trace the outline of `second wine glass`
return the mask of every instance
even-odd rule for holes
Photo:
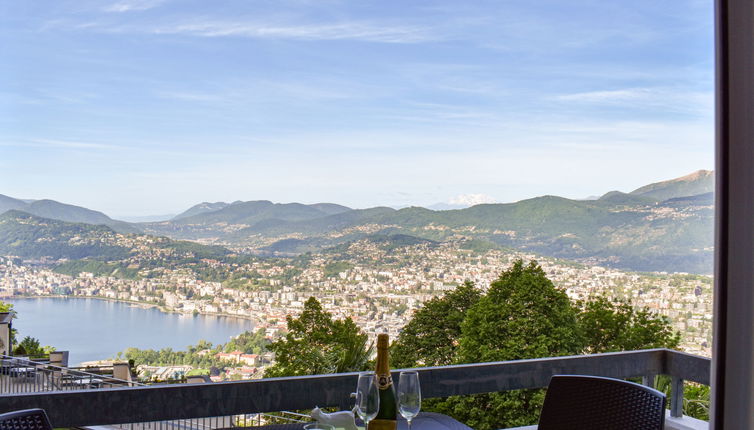
[[[370,421],[375,418],[379,410],[380,399],[378,387],[375,382],[374,372],[364,372],[359,374],[356,396],[356,411],[365,424],[365,429],[367,428]]]
[[[398,399],[398,405],[400,413],[408,422],[408,428],[411,428],[412,419],[419,413],[421,406],[421,391],[420,387],[419,376],[416,371],[406,371],[400,373],[397,395]]]

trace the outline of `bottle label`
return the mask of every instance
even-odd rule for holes
[[[371,421],[370,420],[368,430],[396,430],[397,426],[397,421],[393,420],[375,419]]]
[[[393,383],[391,374],[387,373],[389,374],[383,375],[376,375],[376,380],[379,390],[383,390],[387,389],[392,386]]]

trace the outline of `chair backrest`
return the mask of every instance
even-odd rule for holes
[[[8,413],[0,414],[0,430],[52,430],[52,427],[44,410],[40,409],[28,409]]]
[[[546,395],[537,430],[607,430],[664,430],[666,396],[657,390],[638,384],[617,379],[575,375],[557,375],[552,377]]]

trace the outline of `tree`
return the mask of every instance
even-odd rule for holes
[[[581,348],[582,343],[577,323],[577,310],[565,293],[554,286],[536,262],[532,262],[526,267],[520,259],[491,284],[487,294],[468,310],[462,324],[457,363],[468,363],[510,360],[576,354]],[[451,397],[435,405],[438,410],[450,414],[471,426],[481,430],[535,424],[545,396],[542,390],[519,390],[462,397]]]
[[[12,318],[18,318],[17,313],[14,309],[12,303],[9,303],[0,301],[0,313],[4,313],[7,312],[11,314]],[[17,330],[15,329],[11,329],[10,334],[10,345],[8,351],[13,350],[13,345],[16,344],[17,338],[16,340]],[[4,348],[6,345],[0,345],[0,348]]]
[[[17,314],[15,310],[13,308],[13,304],[0,301],[0,312],[4,313],[6,312],[10,312],[14,318],[15,318]]]
[[[614,303],[604,296],[600,296],[588,301],[580,303],[581,311],[578,316],[579,324],[585,342],[584,353],[595,353],[654,348],[676,348],[680,341],[680,333],[672,330],[668,319],[644,309],[636,309],[628,303],[622,302]]]
[[[212,350],[214,344],[204,339],[200,339],[196,345],[188,345],[186,351],[190,354],[194,354],[204,350]]]
[[[453,291],[425,302],[422,308],[418,310],[404,327],[392,347],[391,354],[391,360],[393,368],[406,368],[420,366],[436,366],[452,364],[456,359],[459,339],[461,335],[461,325],[469,308],[479,301],[481,293],[472,282],[467,281]]]
[[[320,302],[311,296],[305,303],[303,312],[298,318],[286,317],[288,331],[284,337],[270,344],[267,349],[276,354],[276,363],[265,371],[267,377],[296,376],[357,371],[366,369],[369,356],[372,348],[367,346],[367,335],[361,332],[351,319],[333,320],[331,314],[323,310]]]
[[[485,362],[566,355],[578,353],[582,344],[577,324],[577,310],[565,293],[554,286],[537,263],[533,261],[526,267],[519,259],[495,281],[491,283],[488,293],[470,308],[462,324],[462,334],[460,340],[459,358],[461,363]]]
[[[628,303],[615,304],[603,296],[586,302],[572,303],[563,291],[556,288],[535,261],[525,266],[522,261],[518,261],[491,284],[486,296],[475,298],[464,287],[426,303],[406,326],[394,346],[396,361],[401,366],[484,362],[661,347],[673,348],[678,345],[680,335],[672,330],[668,320],[645,309],[635,309]],[[520,390],[426,401],[422,408],[448,414],[480,430],[535,424],[545,395],[543,390]]]
[[[256,332],[246,331],[227,343],[224,348],[225,352],[230,352],[238,350],[250,354],[261,354],[265,352],[270,341],[266,338],[266,332],[264,328],[260,328]]]
[[[31,357],[40,356],[45,354],[45,349],[40,346],[40,342],[36,339],[29,336],[26,336],[18,345],[15,350],[15,355],[26,355]]]

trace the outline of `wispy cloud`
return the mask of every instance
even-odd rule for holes
[[[341,88],[336,88],[338,83],[319,80],[298,83],[284,80],[277,81],[262,79],[246,82],[232,82],[205,89],[175,90],[168,90],[158,91],[157,95],[161,98],[191,103],[239,103],[247,106],[257,103],[281,102],[286,103],[319,101],[326,100],[342,100],[352,98],[355,91],[351,91]]]
[[[74,141],[50,139],[34,139],[29,141],[32,145],[49,147],[53,147],[75,149],[117,149],[122,149],[123,147],[116,145],[91,142]]]
[[[162,98],[182,101],[191,102],[224,102],[228,101],[228,97],[220,94],[213,94],[197,92],[177,91],[160,91],[157,95]]]
[[[669,88],[626,88],[622,89],[582,92],[556,96],[557,101],[608,106],[613,106],[662,109],[674,112],[697,113],[708,113],[712,111],[713,95],[711,91],[706,92]]]
[[[639,100],[645,100],[655,95],[655,92],[646,88],[632,88],[628,89],[584,92],[558,96],[559,100],[593,103],[620,103],[631,102]]]
[[[98,27],[99,30],[116,33],[138,32],[169,35],[185,35],[203,37],[239,37],[265,39],[329,40],[355,40],[372,42],[406,44],[426,42],[439,39],[438,35],[431,32],[429,28],[421,26],[403,25],[388,25],[370,22],[351,22],[327,24],[276,25],[239,21],[202,21],[204,22],[177,23],[147,27],[143,26],[111,27],[88,24],[85,28],[93,28]]]
[[[108,12],[123,13],[123,12],[140,11],[151,9],[160,5],[167,0],[121,0],[104,8],[104,11]]]
[[[397,112],[388,110],[380,113],[378,117],[394,122],[407,123],[411,123],[417,126],[422,125],[437,125],[447,127],[471,127],[478,130],[482,130],[499,129],[504,121],[499,117],[488,111],[478,110],[458,110],[457,112],[449,111],[448,112],[427,110],[421,111],[415,111]]]

